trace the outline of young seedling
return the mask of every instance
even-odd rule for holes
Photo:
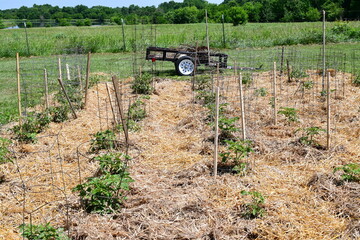
[[[251,197],[252,198],[250,203],[246,203],[245,206],[245,211],[243,212],[243,216],[248,219],[252,219],[262,217],[265,213],[266,212],[263,206],[263,205],[265,202],[265,198],[261,193],[254,191],[244,191],[244,190],[240,192],[243,195],[250,195]]]
[[[249,167],[247,162],[243,162],[242,160],[247,157],[248,157],[251,152],[253,152],[253,150],[251,146],[252,142],[247,140],[243,141],[239,141],[225,140],[225,141],[227,145],[227,151],[225,152],[219,153],[223,163],[230,162],[234,163],[233,171],[234,171],[243,176],[247,173]]]
[[[278,114],[280,114],[284,115],[288,122],[296,122],[298,121],[298,117],[297,112],[298,110],[294,108],[285,107],[281,107],[279,111],[278,110]]]
[[[8,148],[11,142],[10,140],[3,138],[0,137],[0,164],[2,164],[8,162],[12,162],[11,155],[10,157],[10,152]]]
[[[100,150],[107,149],[114,149],[115,147],[115,143],[116,137],[114,132],[110,130],[106,130],[104,131],[100,131],[95,134],[94,135],[95,138],[91,140],[91,146],[90,151],[92,152],[96,152]]]
[[[143,74],[136,75],[136,76],[131,86],[131,89],[132,87],[134,93],[139,94],[148,94],[146,95],[152,94],[154,89],[153,88],[151,85],[152,83],[152,78],[151,74],[147,73],[143,73]]]
[[[334,173],[338,171],[342,171],[341,178],[345,181],[356,182],[360,182],[360,164],[356,163],[350,163],[339,167],[337,167],[334,169]]]
[[[70,240],[70,238],[64,233],[64,229],[60,228],[57,229],[50,225],[50,223],[46,223],[45,225],[41,225],[23,224],[19,226],[22,237],[23,237],[29,240]]]
[[[319,142],[318,144],[314,139],[314,136],[318,135],[322,132],[326,132],[326,130],[318,127],[311,127],[307,128],[301,128],[296,131],[296,132],[301,131],[303,132],[303,135],[304,136],[300,137],[299,142],[304,145],[313,146],[319,146]]]

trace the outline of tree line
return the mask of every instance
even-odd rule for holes
[[[53,6],[48,4],[40,5],[35,4],[31,7],[23,6],[17,9],[0,10],[0,19],[17,19],[20,24],[25,18],[28,22],[27,24],[30,28],[33,22],[44,23],[51,21],[61,26],[72,25],[82,26],[86,25],[90,25],[95,21],[99,24],[112,23],[121,24],[123,20],[127,24],[180,24],[204,22],[205,16],[205,10],[207,10],[209,21],[217,23],[224,22],[236,25],[248,22],[288,22],[317,21],[321,20],[323,9],[327,12],[326,17],[328,21],[332,21],[346,19],[354,20],[359,18],[360,14],[360,0],[225,0],[220,4],[212,4],[204,0],[183,0],[183,2],[176,2],[172,1],[162,3],[158,6],[152,6],[140,7],[136,5],[131,5],[128,7],[118,7],[114,8],[102,6],[95,6],[90,8],[83,5],[78,5],[74,7],[63,7]],[[5,26],[0,22],[0,28]]]

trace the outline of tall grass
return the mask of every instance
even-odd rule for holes
[[[143,50],[146,46],[173,47],[177,47],[180,45],[206,45],[206,37],[205,24],[186,24],[182,25],[149,25],[125,26],[125,50],[123,46],[122,26],[74,27],[38,28],[32,28],[28,29],[30,55],[37,56],[44,56],[58,54],[79,52],[108,53],[114,53],[126,51]],[[229,24],[225,24],[225,32],[226,46],[223,45],[222,24],[210,24],[209,29],[210,47],[215,48],[227,48],[231,49],[242,48],[255,48],[272,47],[282,45],[311,44],[320,43],[322,39],[322,23],[317,22],[313,23],[250,23],[244,26],[233,26]],[[17,51],[23,56],[27,55],[27,47],[24,29],[11,29],[7,30],[1,30],[0,41],[4,43],[0,47],[0,57],[13,57]],[[350,22],[347,25],[354,29],[356,34],[348,35],[341,32],[334,32],[332,29],[339,23],[327,23],[327,40],[334,43],[341,42],[351,42],[360,40],[360,22]]]

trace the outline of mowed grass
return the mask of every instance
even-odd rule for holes
[[[122,27],[117,25],[111,26],[73,27],[39,28],[31,28],[27,30],[28,34],[29,50],[27,47],[26,34],[24,29],[19,29],[1,30],[0,39],[3,44],[0,47],[0,57],[14,57],[17,51],[23,56],[28,55],[28,49],[31,56],[45,56],[59,54],[79,52],[108,53],[116,53],[125,51],[143,50],[146,46],[155,45],[161,47],[177,47],[180,45],[206,45],[206,24],[201,24],[167,25],[131,25],[125,26],[125,38],[123,38]],[[272,47],[282,45],[312,44],[321,42],[322,22],[314,22],[312,23],[249,23],[243,26],[237,26],[235,27],[230,24],[225,24],[225,48],[231,49],[242,48],[257,48]],[[210,47],[215,48],[224,48],[222,25],[213,23],[209,25],[209,31]],[[331,30],[337,23],[332,22],[327,24],[328,40],[332,42],[355,41],[357,39],[348,39],[343,35],[334,35]],[[360,22],[351,22],[347,24],[356,29],[360,29]]]
[[[110,75],[116,75],[121,78],[132,76],[139,69],[153,73],[157,75],[182,79],[188,78],[176,76],[173,62],[157,62],[145,61],[144,49],[148,46],[171,47],[177,47],[181,45],[206,45],[206,37],[205,24],[188,24],[186,25],[161,25],[153,26],[149,25],[125,26],[125,52],[123,45],[122,30],[121,26],[83,27],[35,28],[28,30],[30,57],[26,57],[27,51],[25,33],[24,29],[1,30],[0,40],[4,43],[0,47],[0,78],[0,125],[16,119],[18,114],[17,107],[16,71],[15,53],[19,52],[22,57],[21,61],[25,71],[31,71],[31,66],[26,68],[27,63],[36,67],[36,73],[32,72],[32,77],[29,95],[36,93],[39,97],[43,92],[43,79],[41,71],[47,62],[51,62],[56,72],[56,57],[52,55],[73,53],[78,51],[85,53],[89,51],[93,52],[91,62],[91,72],[96,73],[106,73],[101,76],[102,80],[110,80]],[[317,37],[322,30],[322,23],[260,23],[234,27],[229,24],[225,24],[226,42],[226,48],[223,48],[222,24],[210,24],[209,28],[211,48],[229,54],[229,65],[235,65],[245,67],[258,67],[263,65],[262,70],[270,70],[274,61],[280,62],[281,49],[280,42],[285,45],[285,59],[297,59],[297,63],[293,60],[292,65],[296,64],[303,69],[309,69],[321,66],[321,45],[316,44],[287,46],[285,43],[290,43],[306,39],[314,33]],[[360,59],[356,59],[357,53],[360,53],[360,43],[356,41],[326,45],[330,67],[344,69],[349,72],[360,67]],[[359,22],[352,22],[348,24],[355,28],[359,28]],[[327,28],[329,33],[336,23],[328,23]],[[58,88],[55,77],[53,89]],[[340,34],[337,40],[341,40]],[[138,53],[132,53],[136,49]]]

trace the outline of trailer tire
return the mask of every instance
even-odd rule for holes
[[[195,65],[194,61],[191,57],[187,56],[182,56],[175,62],[175,66],[177,74],[183,76],[190,76],[194,74],[195,69]]]

